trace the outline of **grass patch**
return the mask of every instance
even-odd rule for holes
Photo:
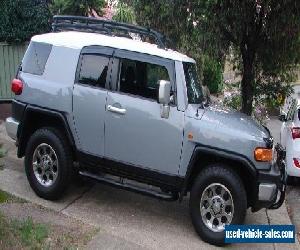
[[[14,197],[12,196],[8,193],[1,190],[0,191],[0,203],[3,203],[13,200]]]
[[[7,151],[7,149],[6,151],[0,143],[0,158],[2,158],[6,155]]]
[[[11,223],[12,228],[15,234],[19,237],[21,241],[24,245],[34,249],[40,249],[43,245],[43,243],[48,236],[49,232],[48,228],[46,225],[42,224],[35,224],[32,219],[30,217],[22,221],[17,220],[13,220]]]
[[[14,196],[4,191],[0,190],[0,204],[3,203],[13,202],[20,203],[26,203],[26,201],[20,198]]]
[[[5,218],[1,213],[0,215],[0,249],[46,249],[45,241],[49,233],[47,225],[34,223],[31,217],[24,220],[9,220]]]

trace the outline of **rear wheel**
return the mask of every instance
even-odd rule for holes
[[[30,138],[26,148],[25,159],[25,167],[27,178],[32,188],[38,196],[46,199],[53,200],[60,198],[69,184],[72,174],[72,163],[71,150],[65,137],[57,130],[53,128],[40,128]]]
[[[211,244],[218,245],[224,245],[225,227],[226,225],[235,224],[242,224],[245,217],[247,206],[246,192],[240,177],[232,170],[225,166],[216,164],[217,165],[212,165],[203,170],[196,179],[191,191],[190,198],[190,212],[193,224],[196,231],[203,240]]]

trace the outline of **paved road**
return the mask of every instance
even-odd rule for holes
[[[87,247],[89,249],[218,249],[203,242],[196,234],[192,226],[188,211],[188,200],[186,199],[180,204],[176,202],[165,202],[126,191],[115,189],[101,184],[89,183],[83,186],[74,186],[70,188],[64,198],[57,202],[46,201],[37,197],[31,190],[25,177],[23,165],[23,161],[15,157],[16,151],[12,141],[7,136],[3,124],[0,127],[0,140],[8,150],[8,153],[4,160],[5,164],[4,170],[0,171],[0,189],[7,191],[32,202],[55,210],[84,222],[100,227],[100,231]],[[274,211],[262,210],[254,214],[249,211],[247,216],[246,223],[251,224],[290,224],[285,205],[278,210]],[[263,244],[247,245],[232,245],[225,248],[234,249],[246,249],[250,248],[263,249],[298,249],[299,246],[295,244],[284,245],[272,244]]]

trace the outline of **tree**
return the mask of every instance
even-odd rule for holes
[[[199,32],[199,29],[195,29],[192,13],[188,9],[188,4],[186,1],[178,0],[163,0],[150,2],[146,0],[121,0],[131,6],[133,6],[136,17],[136,22],[140,25],[156,29],[166,35],[173,42],[167,46],[178,50],[192,57],[196,60],[199,75],[205,76],[204,72],[205,68],[204,65],[205,61],[214,61],[219,65],[217,74],[222,74],[227,47],[217,43],[206,43],[208,33]],[[208,83],[210,79],[205,80],[205,81],[212,92],[217,88],[211,87],[213,84]]]
[[[300,5],[298,1],[290,0],[195,0],[186,0],[182,1],[176,0],[169,1],[165,0],[149,2],[145,0],[129,0],[128,3],[133,5],[137,16],[137,22],[143,24],[150,25],[170,35],[180,48],[184,48],[189,55],[198,46],[201,51],[216,56],[221,60],[231,47],[236,59],[235,61],[242,73],[241,91],[242,95],[242,111],[247,114],[251,114],[253,102],[255,95],[272,94],[272,92],[266,93],[259,92],[260,89],[270,85],[278,86],[282,89],[281,83],[292,81],[295,66],[299,63],[300,53]]]
[[[270,0],[266,1],[258,0],[245,0],[241,1],[233,0],[228,0],[222,1],[218,0],[216,1],[199,1],[200,4],[191,6],[194,10],[196,14],[199,27],[202,25],[208,27],[217,39],[228,41],[235,51],[242,74],[241,90],[242,94],[242,111],[247,114],[251,114],[253,98],[257,90],[260,85],[281,85],[277,83],[291,81],[293,77],[293,70],[299,61],[300,55],[300,6],[297,1],[287,0]]]
[[[99,15],[99,16],[103,14],[103,8],[104,8],[106,4],[105,0],[53,0],[51,4],[50,3],[50,7],[52,14],[57,15],[66,15],[87,16],[94,16],[94,14]]]
[[[131,24],[135,23],[135,15],[134,10],[125,3],[121,2],[117,5],[115,16],[114,14],[113,19],[114,20],[120,22],[131,23]]]
[[[17,43],[26,41],[30,39],[33,35],[50,31],[50,25],[49,21],[50,17],[50,13],[47,7],[46,0],[13,0],[15,1],[7,0],[0,0],[0,41],[2,42]]]

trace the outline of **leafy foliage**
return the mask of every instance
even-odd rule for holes
[[[105,0],[53,0],[50,6],[51,11],[53,15],[71,15],[84,16],[93,15],[93,10],[98,15],[102,15],[103,13],[103,9],[106,5]]]
[[[242,0],[183,0],[158,0],[150,2],[146,0],[122,0],[134,7],[138,23],[144,25],[153,27],[167,34],[176,44],[177,48],[192,56],[199,62],[203,53],[217,59],[222,64],[231,47],[235,57],[235,62],[242,73],[241,91],[242,99],[242,111],[248,114],[252,113],[252,106],[255,95],[261,95],[257,88],[258,86],[273,85],[279,86],[282,82],[289,82],[293,80],[293,70],[300,58],[300,5],[298,1],[290,0]]]
[[[0,0],[0,42],[16,43],[23,42],[29,40],[33,35],[46,32],[50,30],[49,20],[50,16],[50,13],[47,6],[46,0],[13,0],[15,1],[7,0]]]
[[[122,22],[134,24],[135,22],[135,15],[134,10],[125,3],[119,2],[121,3],[118,3],[116,12],[114,16],[113,15],[113,20],[120,22]]]
[[[221,64],[215,60],[211,58],[206,56],[204,59],[203,68],[203,85],[207,85],[209,89],[212,94],[218,93],[221,91],[223,82],[223,70]]]

